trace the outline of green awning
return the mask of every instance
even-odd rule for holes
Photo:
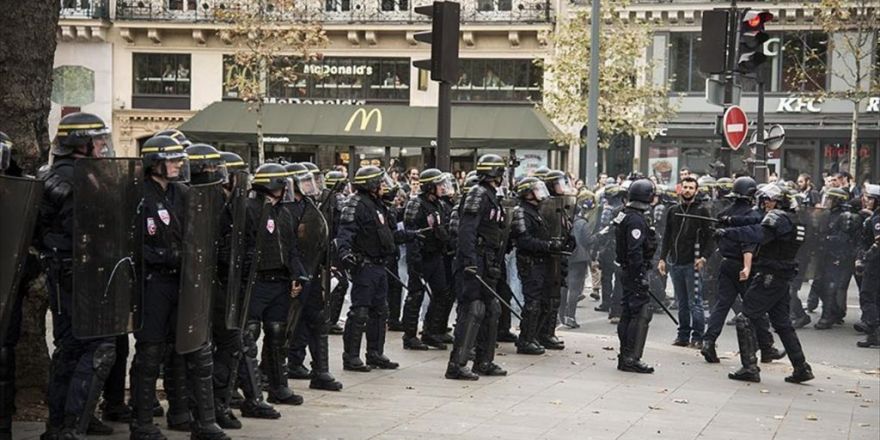
[[[437,109],[433,107],[416,107],[396,105],[365,105],[361,106],[290,104],[264,104],[263,109],[264,139],[269,138],[267,142],[283,144],[361,146],[426,147],[436,138]],[[453,107],[451,143],[452,148],[489,148],[548,149],[559,148],[552,140],[552,133],[558,130],[546,115],[531,106],[493,106],[470,105]],[[227,101],[213,103],[179,127],[191,140],[210,143],[256,143],[256,113],[248,109],[248,103]]]

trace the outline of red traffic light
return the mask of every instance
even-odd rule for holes
[[[772,20],[774,18],[773,14],[768,11],[747,11],[743,17],[743,21],[748,27],[753,29],[761,27],[765,23]]]

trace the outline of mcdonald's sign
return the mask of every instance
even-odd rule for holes
[[[360,131],[366,131],[370,123],[374,116],[376,117],[375,132],[378,133],[382,131],[382,123],[383,125],[381,109],[376,108],[370,109],[369,112],[364,108],[357,108],[350,117],[344,129],[345,132],[350,132],[353,124],[360,116]]]

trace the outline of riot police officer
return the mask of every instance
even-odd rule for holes
[[[520,201],[514,211],[511,226],[511,239],[516,246],[517,254],[516,258],[518,274],[521,281],[524,300],[519,338],[517,342],[517,353],[521,354],[536,355],[543,354],[545,350],[538,340],[542,303],[545,296],[545,278],[548,274],[549,257],[551,251],[560,251],[564,246],[559,240],[551,240],[547,225],[539,211],[539,204],[549,196],[545,183],[534,177],[525,177],[517,183],[515,190]]]
[[[612,221],[623,209],[623,201],[624,195],[619,185],[611,183],[605,186],[603,191],[604,199],[601,215],[596,230],[596,245],[593,249],[594,259],[599,262],[601,274],[601,303],[593,310],[603,312],[609,312],[609,318],[611,318],[612,303],[621,285],[621,275],[619,267],[615,263],[615,257],[614,253],[616,237],[612,230]]]
[[[866,184],[863,196],[864,209],[869,216],[864,222],[860,256],[858,265],[862,271],[862,283],[860,287],[859,298],[862,315],[862,321],[865,325],[866,340],[857,342],[857,347],[868,348],[880,346],[880,185],[874,184]]]
[[[405,207],[404,220],[404,228],[411,230],[424,230],[419,238],[406,245],[406,259],[408,274],[408,291],[403,309],[403,348],[413,350],[427,350],[429,346],[440,349],[446,349],[446,344],[434,336],[438,332],[445,334],[446,322],[441,322],[445,306],[444,301],[450,296],[444,261],[444,254],[448,237],[447,224],[448,220],[439,198],[452,191],[452,185],[444,173],[433,167],[421,172],[419,178],[419,195],[410,198]],[[419,316],[426,289],[431,295],[430,302],[426,316],[421,341],[417,336]]]
[[[351,305],[345,325],[343,363],[344,370],[367,372],[374,367],[382,369],[396,369],[399,365],[384,355],[384,347],[388,308],[387,298],[388,280],[385,266],[396,250],[392,219],[383,199],[383,195],[390,192],[396,185],[383,170],[374,166],[365,166],[357,171],[353,181],[356,192],[348,199],[341,213],[339,231],[336,240],[340,258],[351,276],[352,287],[351,296]],[[368,333],[366,363],[360,359],[360,348],[364,333]]]
[[[553,203],[549,209],[543,209],[542,213],[550,231],[556,231],[551,234],[551,238],[558,243],[554,248],[548,258],[547,274],[544,279],[544,297],[541,303],[541,312],[538,330],[538,341],[544,348],[554,350],[561,350],[565,347],[564,342],[557,337],[555,333],[557,325],[562,292],[566,285],[568,270],[567,264],[568,259],[563,256],[561,252],[570,252],[574,247],[574,241],[571,235],[572,222],[576,198],[572,195],[573,191],[564,172],[557,170],[551,170],[541,178],[545,185],[549,195],[547,203]]]
[[[451,218],[456,205],[461,197],[458,183],[453,175],[447,172],[445,179],[450,182],[450,189],[439,198],[441,209],[441,214],[446,220],[446,232],[448,236],[443,253],[443,261],[448,285],[452,285],[455,250],[455,244],[452,238],[451,223]],[[440,306],[437,318],[430,320],[437,325],[434,329],[429,329],[429,333],[436,339],[445,344],[450,344],[454,341],[449,331],[448,324],[455,301],[455,296],[451,288],[443,292],[446,296],[437,298]],[[498,338],[499,342],[515,342],[515,336],[510,331],[510,315],[506,314],[506,320],[504,314],[499,320],[499,327]]]
[[[500,313],[500,303],[489,290],[501,277],[500,241],[504,224],[504,211],[497,198],[496,189],[502,185],[506,164],[500,156],[488,154],[478,158],[476,170],[480,183],[469,190],[463,203],[459,221],[456,267],[458,309],[454,343],[445,375],[446,379],[478,380],[477,374],[492,376],[506,375],[506,371],[494,363],[498,317]],[[472,349],[475,349],[474,372],[466,367]]]
[[[144,210],[145,216],[144,257],[146,272],[143,327],[135,333],[136,348],[132,371],[132,395],[133,417],[131,425],[131,439],[163,439],[164,435],[152,421],[156,380],[166,347],[174,342],[182,258],[184,253],[183,234],[187,220],[185,213],[187,189],[182,182],[189,181],[189,169],[184,146],[169,136],[155,136],[144,143],[141,152],[144,162],[145,173],[149,176],[145,181]],[[169,408],[169,424],[173,423],[172,415],[179,415],[180,425],[188,424],[193,438],[216,439],[229,439],[215,422],[212,382],[212,351],[209,343],[194,352],[184,355],[172,353],[166,367],[166,378],[170,375],[183,382],[189,379],[194,386],[190,389],[184,385],[177,385],[177,393],[189,391],[194,402],[195,420],[190,420],[188,403],[182,402],[177,414]],[[177,399],[184,399],[183,394],[178,394]]]
[[[703,341],[701,353],[708,363],[720,363],[716,349],[716,341],[722,331],[727,315],[737,299],[742,297],[747,286],[746,281],[739,278],[745,264],[744,256],[754,250],[755,246],[738,242],[726,237],[720,236],[716,241],[718,252],[723,257],[719,267],[716,292],[716,300],[712,307]],[[736,178],[731,195],[734,204],[719,214],[722,226],[729,224],[747,224],[759,222],[762,216],[759,210],[753,208],[753,201],[757,192],[757,185],[753,178],[746,176]],[[773,345],[773,337],[769,329],[769,322],[764,314],[756,317],[752,324],[761,352],[761,361],[765,364],[784,357],[784,353],[779,352]]]
[[[73,113],[62,118],[52,150],[54,160],[51,167],[41,170],[39,178],[45,182],[37,229],[37,245],[44,261],[48,262],[48,282],[53,323],[53,334],[56,348],[52,355],[52,368],[47,398],[50,413],[43,439],[72,439],[85,437],[101,391],[116,357],[115,338],[80,339],[74,336],[72,326],[72,264],[74,221],[74,195],[77,190],[74,184],[74,160],[81,158],[99,158],[113,155],[109,139],[110,131],[101,118],[89,113]]]
[[[657,245],[654,230],[649,227],[645,215],[654,196],[654,184],[648,179],[638,179],[631,184],[628,193],[629,200],[623,211],[614,219],[616,240],[616,261],[621,266],[623,286],[621,317],[617,327],[620,344],[620,351],[617,368],[622,371],[641,373],[653,373],[654,368],[641,361],[647,336],[649,324],[653,316],[649,303],[650,299],[649,287],[646,277]]]
[[[814,378],[810,365],[806,361],[801,345],[789,317],[790,283],[797,270],[796,255],[805,238],[805,226],[798,224],[792,214],[791,195],[788,190],[778,185],[772,184],[765,188],[767,212],[758,224],[731,227],[717,230],[716,235],[737,241],[756,245],[754,263],[750,256],[745,256],[743,269],[740,273],[740,280],[749,279],[747,290],[744,295],[742,312],[736,316],[736,324],[742,368],[728,375],[730,379],[760,383],[760,369],[757,364],[757,344],[753,322],[768,312],[771,324],[783,343],[794,369],[793,373],[784,379],[788,383],[801,383]],[[744,255],[753,254],[748,249]]]
[[[822,305],[821,319],[814,325],[817,330],[830,329],[833,325],[841,322],[846,314],[846,298],[848,287],[854,271],[857,237],[863,221],[858,214],[852,211],[849,202],[849,192],[840,188],[831,188],[824,192],[822,206],[829,211],[821,233],[824,251],[821,255],[819,269],[822,273],[816,277],[822,282],[818,290]]]

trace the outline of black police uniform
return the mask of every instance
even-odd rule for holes
[[[650,300],[649,287],[646,276],[657,247],[655,232],[648,224],[642,211],[633,207],[627,207],[612,221],[615,226],[616,260],[620,266],[622,274],[621,314],[617,329],[620,342],[620,351],[618,369],[626,371],[653,372],[653,368],[643,365],[640,360],[643,353],[649,325],[652,318],[652,312],[649,305]]]
[[[74,202],[75,189],[73,185],[74,159],[66,156],[56,158],[51,168],[45,169],[39,176],[45,183],[38,222],[37,243],[44,260],[48,263],[48,281],[50,304],[52,313],[55,350],[52,355],[51,378],[48,386],[47,401],[49,407],[48,434],[62,428],[76,428],[80,434],[84,434],[102,388],[116,357],[115,338],[81,339],[74,337],[72,330],[72,270],[71,263],[73,242]]]
[[[804,241],[806,229],[796,221],[790,213],[776,208],[766,214],[759,224],[724,229],[718,234],[737,242],[758,245],[753,262],[752,273],[743,300],[743,310],[735,319],[743,369],[729,375],[732,379],[754,381],[760,381],[756,355],[757,343],[752,323],[767,313],[774,329],[780,337],[795,371],[793,375],[786,378],[786,382],[801,382],[812,379],[812,374],[806,360],[799,340],[789,318],[790,284],[797,270],[796,254]]]
[[[286,370],[284,366],[287,353],[287,320],[291,305],[292,282],[302,280],[305,276],[296,242],[297,221],[295,216],[296,206],[290,203],[277,203],[267,209],[263,217],[263,205],[268,203],[264,195],[258,194],[255,198],[249,199],[247,206],[246,244],[248,251],[245,273],[249,273],[251,265],[256,264],[254,284],[247,311],[247,322],[243,330],[244,362],[239,372],[247,405],[260,405],[261,394],[257,372],[257,351],[256,341],[260,338],[261,324],[266,332],[263,347],[266,353],[269,403],[300,405],[303,399],[288,387]]]
[[[350,197],[342,210],[338,235],[336,240],[340,257],[347,261],[359,261],[358,265],[348,267],[351,277],[351,305],[345,325],[343,363],[345,370],[368,371],[373,367],[395,369],[398,365],[390,361],[383,353],[388,312],[387,294],[389,285],[385,266],[396,251],[396,247],[391,214],[383,202],[364,190],[359,191]],[[360,358],[361,339],[367,332],[367,364],[363,363]]]
[[[403,286],[398,280],[388,277],[388,285],[387,302],[389,305],[389,328],[398,331],[403,331],[402,318],[403,290]],[[395,229],[397,224],[403,221],[404,213],[404,209],[393,202],[382,200],[387,210],[388,221],[392,229]],[[395,246],[394,253],[387,258],[385,266],[395,277],[400,278],[400,247]]]
[[[739,281],[739,274],[743,267],[743,254],[747,252],[753,252],[756,247],[754,244],[739,242],[725,236],[721,236],[715,241],[722,259],[719,266],[716,284],[716,299],[713,303],[704,336],[702,353],[707,362],[714,363],[720,362],[716,354],[715,344],[722,331],[729,312],[737,300],[742,298],[746,290],[747,282]],[[770,324],[766,315],[757,315],[752,323],[762,355],[762,362],[770,362],[775,358],[780,358],[784,356],[773,348],[774,339],[770,331]],[[760,211],[752,207],[747,199],[738,199],[730,207],[719,214],[719,218],[726,218],[730,222],[742,225],[756,224],[761,221],[762,215]]]
[[[601,304],[594,309],[598,311],[604,311],[609,312],[609,317],[619,317],[620,307],[621,282],[622,274],[619,267],[615,263],[615,256],[614,251],[616,247],[615,241],[616,237],[612,229],[612,222],[623,209],[622,196],[618,194],[613,197],[607,198],[597,225],[597,243],[594,249],[601,273],[600,277],[601,283]]]
[[[505,224],[504,210],[497,198],[496,191],[488,182],[482,182],[469,190],[463,203],[458,230],[458,247],[456,262],[458,310],[454,344],[445,376],[452,379],[471,378],[473,373],[465,369],[472,349],[475,349],[474,372],[485,375],[502,375],[507,373],[494,363],[498,320],[501,310],[499,300],[481,284],[476,275],[492,287],[497,284],[502,275],[500,256],[500,248]]]
[[[880,346],[880,208],[877,208],[863,224],[862,252],[861,259],[863,270],[862,283],[860,287],[859,300],[862,313],[862,320],[865,324],[868,335],[866,340],[858,342],[858,346],[865,348]]]
[[[542,303],[547,295],[545,287],[549,268],[549,253],[551,249],[551,243],[548,228],[536,205],[528,200],[522,200],[514,211],[511,226],[511,240],[515,244],[517,252],[516,256],[517,272],[521,282],[524,301],[519,338],[517,342],[517,352],[523,354],[540,354],[544,353],[544,348],[538,341],[538,336],[542,307]]]
[[[435,332],[445,333],[446,322],[437,322],[443,318],[444,301],[450,296],[444,260],[444,253],[448,237],[446,227],[448,221],[438,198],[428,193],[423,193],[410,199],[406,204],[404,216],[404,227],[409,230],[431,229],[423,233],[421,238],[412,241],[406,245],[406,260],[408,272],[408,293],[403,308],[404,348],[413,349],[426,349],[430,346],[442,349],[447,348],[443,342],[434,337]],[[418,340],[417,335],[419,316],[426,289],[431,293],[430,303],[425,319],[422,341]]]
[[[854,264],[857,250],[857,238],[862,225],[862,220],[857,213],[852,212],[849,203],[840,203],[830,209],[825,230],[821,234],[823,253],[820,259],[822,263],[817,267],[822,273],[817,277],[820,281],[818,293],[822,303],[822,315],[815,327],[819,329],[828,329],[843,320],[846,315],[846,299],[848,287],[853,275],[855,268]]]
[[[331,333],[341,333],[341,328],[338,328],[338,323],[344,303],[345,297],[349,287],[349,282],[347,277],[341,271],[342,264],[339,258],[335,243],[330,247],[332,265],[335,269],[331,270],[330,275],[334,277],[337,281],[337,285],[329,293],[329,301],[328,321]],[[332,221],[330,223],[330,235],[331,241],[337,236],[342,209],[346,201],[347,197],[340,191],[331,191],[325,203],[329,203],[331,212]],[[398,310],[398,321],[399,319],[399,308]],[[393,321],[389,319],[389,324]],[[392,318],[395,316],[391,314]]]
[[[457,208],[456,200],[452,197],[444,196],[440,198],[442,212],[442,217],[446,219],[446,229],[448,237],[444,251],[443,263],[446,274],[447,284],[450,288],[445,291],[447,297],[443,298],[438,298],[442,305],[439,315],[434,321],[438,327],[431,329],[431,334],[441,342],[446,343],[452,343],[453,339],[449,332],[448,326],[450,318],[455,302],[455,295],[451,288],[453,283],[454,263],[454,259],[456,251],[456,237],[452,235],[457,233],[457,223],[454,230],[452,223],[452,217]],[[509,334],[510,324],[510,316],[508,315],[505,320],[503,313],[499,321],[499,336],[505,329]]]

